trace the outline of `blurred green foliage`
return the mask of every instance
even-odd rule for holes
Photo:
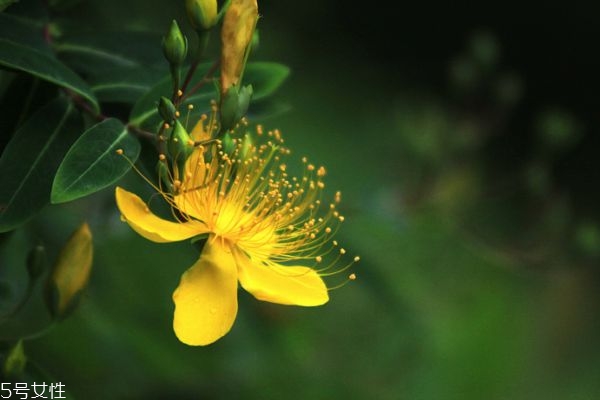
[[[0,310],[26,291],[26,260],[29,250],[42,240],[51,260],[79,221],[88,219],[95,238],[94,268],[89,288],[75,314],[44,336],[23,343],[30,367],[64,383],[74,398],[158,399],[162,398],[535,399],[592,399],[600,395],[600,317],[599,300],[600,229],[598,195],[597,121],[590,119],[583,99],[574,106],[566,101],[548,101],[542,86],[551,85],[534,52],[531,72],[520,57],[518,40],[493,27],[490,31],[472,30],[473,25],[447,22],[449,33],[436,48],[430,32],[409,36],[403,29],[421,30],[406,20],[393,56],[372,10],[365,16],[349,9],[338,12],[342,2],[309,2],[299,9],[267,0],[260,3],[261,47],[255,56],[258,60],[284,62],[292,68],[291,78],[275,96],[274,104],[293,104],[293,111],[264,120],[265,126],[281,128],[298,161],[303,154],[328,166],[328,186],[342,191],[346,222],[340,234],[346,248],[361,256],[356,281],[332,293],[330,304],[316,310],[261,304],[240,291],[240,312],[232,333],[209,348],[190,348],[178,342],[171,331],[171,294],[185,268],[197,258],[197,250],[188,243],[157,246],[140,238],[120,222],[110,189],[68,204],[45,209],[22,231],[0,234]],[[161,0],[151,7],[145,2],[139,1],[59,1],[57,30],[70,46],[57,46],[57,55],[90,81],[93,94],[109,104],[115,97],[103,97],[104,76],[115,75],[75,50],[84,30],[144,30],[144,46],[125,91],[117,92],[130,104],[165,72],[160,60],[160,37],[174,17],[183,20],[183,6]],[[6,72],[0,74],[0,92],[17,93],[33,83],[19,76],[6,83]],[[129,173],[126,184],[151,193],[138,176]],[[9,292],[4,273],[18,274],[20,284]],[[21,123],[5,117],[0,122],[8,133]],[[125,54],[135,56],[136,46],[112,40],[110,44],[129,48]],[[10,110],[12,104],[2,104],[0,112]]]

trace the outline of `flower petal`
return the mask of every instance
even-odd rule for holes
[[[119,187],[116,187],[115,194],[118,208],[128,224],[139,234],[149,240],[161,243],[179,241],[209,232],[205,225],[198,221],[191,221],[183,223],[167,221],[157,216],[151,212],[145,202],[138,196]]]
[[[322,305],[329,300],[327,287],[316,271],[307,267],[297,266],[291,267],[279,265],[265,265],[254,262],[242,251],[236,248],[234,252],[238,268],[238,278],[243,288],[259,300],[288,305],[311,306]]]
[[[206,243],[200,258],[194,265],[183,274],[179,285],[173,294],[175,309],[173,325],[176,334],[180,341],[189,345],[207,345],[214,342],[223,336],[232,328],[237,312],[237,273],[234,259],[229,247],[219,239],[211,235]]]

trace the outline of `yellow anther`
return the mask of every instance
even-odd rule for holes
[[[183,95],[183,91],[179,89],[177,92],[177,96],[180,97],[184,96]]]
[[[187,108],[189,109],[187,110],[193,110],[194,106],[193,104],[188,104]]]
[[[117,149],[116,152],[116,154],[121,155],[123,155],[124,151],[123,153],[123,149]]]
[[[340,248],[340,254],[343,255],[347,252],[346,251],[344,248]]]
[[[307,168],[309,171],[313,171],[315,168],[316,167],[312,164],[309,164],[307,167]]]
[[[348,278],[353,281],[354,280],[356,280],[356,275],[357,274],[354,273],[350,274]]]
[[[320,177],[322,177],[326,175],[326,169],[322,166],[318,168],[317,175]]]
[[[355,256],[354,258],[354,262],[359,262],[360,261],[360,257],[359,256]]]
[[[159,159],[160,161],[164,161],[166,160],[166,156],[163,154],[159,154]]]
[[[345,218],[344,216],[339,216],[339,220],[340,222],[344,222]]]
[[[179,118],[180,116],[180,112],[179,111],[175,111],[175,117]]]
[[[332,229],[329,227],[328,226],[325,230],[326,233],[328,234],[332,232]]]
[[[315,259],[317,263],[318,263],[322,262],[322,258],[321,256],[317,256]]]
[[[165,122],[163,126],[165,128],[163,129],[168,129],[170,128],[170,124],[169,124]]]

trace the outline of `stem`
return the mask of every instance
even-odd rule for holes
[[[129,124],[126,125],[127,130],[137,135],[138,136],[148,140],[155,141],[157,137],[154,133],[144,130],[136,126]]]
[[[217,23],[221,20],[229,7],[231,2],[231,0],[227,0],[223,5],[221,8],[221,10],[217,15]]]
[[[67,96],[72,99],[77,108],[86,113],[99,122],[103,121],[109,118],[109,117],[95,110],[80,96],[68,89],[63,89]]]
[[[181,87],[182,92],[185,94],[188,87],[207,48],[209,40],[209,34],[208,30],[203,32],[197,32],[198,38],[197,47],[194,55],[192,63],[187,73],[182,86]],[[172,99],[176,106],[180,104],[183,98],[178,97],[176,91],[173,94],[173,99]]]
[[[180,98],[180,102],[182,102],[187,98],[195,93],[207,83],[209,83],[213,81],[212,75],[216,72],[220,64],[220,61],[216,61],[207,72],[203,78],[193,87],[187,92],[184,92],[184,95]]]

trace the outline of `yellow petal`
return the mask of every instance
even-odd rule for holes
[[[198,221],[191,221],[183,223],[173,222],[165,220],[153,214],[148,207],[138,196],[119,187],[116,187],[115,195],[117,204],[121,213],[129,225],[139,234],[149,240],[160,243],[167,242],[179,241],[208,232],[206,226]]]
[[[238,268],[238,278],[243,288],[259,300],[288,305],[311,306],[323,305],[329,300],[327,287],[316,271],[310,268],[300,266],[292,267],[277,265],[265,265],[253,262],[240,250],[236,248],[234,252]]]
[[[223,336],[232,328],[237,312],[237,273],[234,258],[228,246],[222,243],[220,238],[211,236],[206,243],[200,258],[194,265],[183,274],[179,285],[173,294],[175,309],[173,325],[175,333],[180,341],[189,345],[209,345]]]

